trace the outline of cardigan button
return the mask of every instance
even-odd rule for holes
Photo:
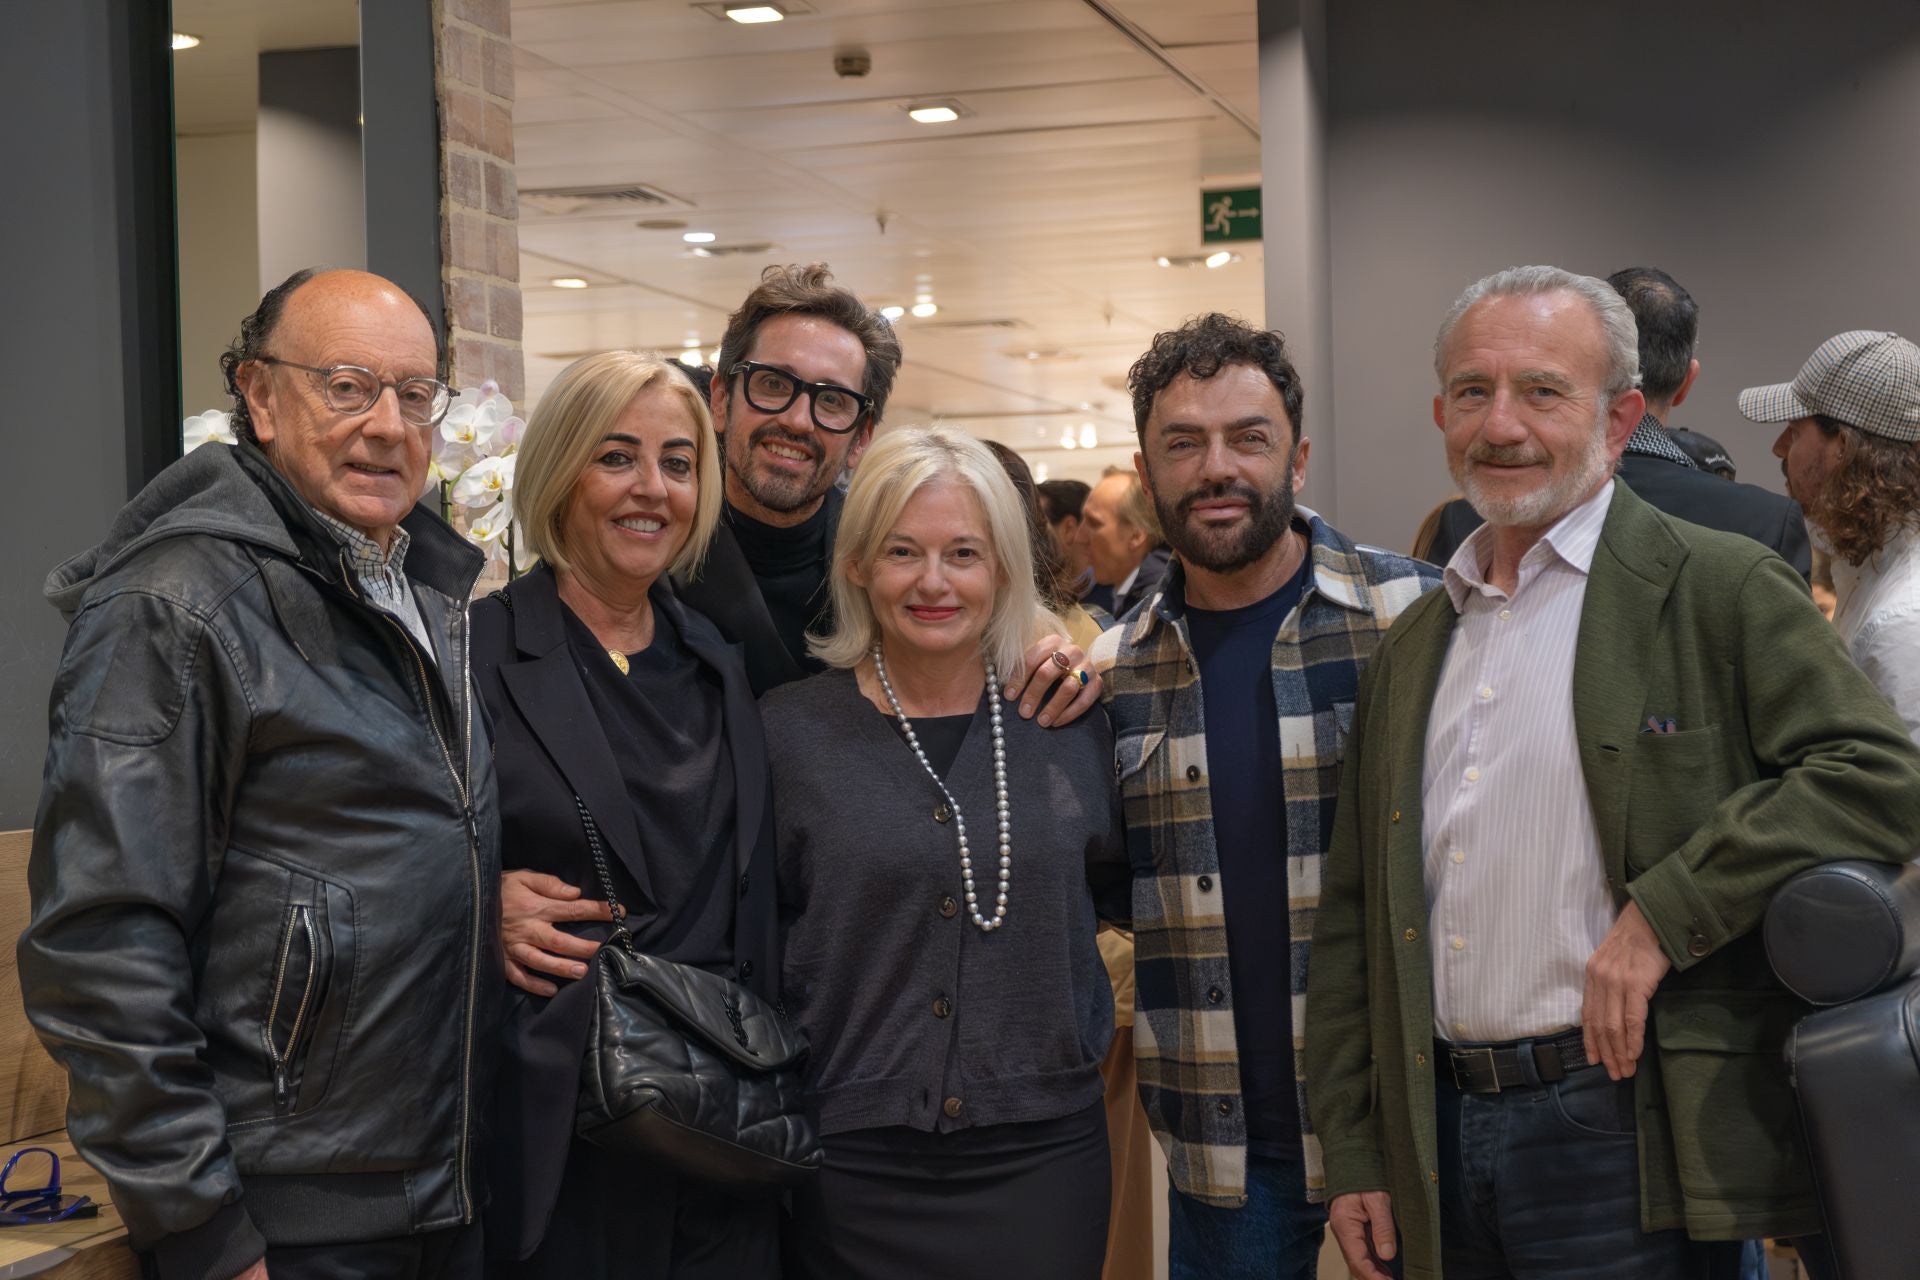
[[[952,808],[943,800],[936,805],[932,815],[937,822],[944,824],[950,822],[952,815]]]
[[[949,1018],[953,1010],[953,1004],[949,997],[943,995],[935,998],[932,1004],[932,1010],[937,1018],[944,1019]]]
[[[958,913],[958,904],[954,896],[948,895],[942,898],[938,909],[941,917],[951,919]]]
[[[1197,765],[1189,765],[1186,770],[1186,776],[1189,781],[1199,781],[1201,772]]]
[[[1197,878],[1197,887],[1203,892],[1210,892],[1213,886],[1213,882],[1211,877],[1203,874]]]
[[[945,1101],[942,1108],[945,1115],[950,1118],[957,1118],[961,1115],[963,1108],[963,1101],[957,1097],[948,1097]]]

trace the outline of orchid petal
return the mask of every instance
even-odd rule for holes
[[[212,410],[186,418],[182,424],[183,452],[189,452],[203,444],[214,441],[229,445],[237,445],[237,438],[232,429],[230,413],[220,410]]]

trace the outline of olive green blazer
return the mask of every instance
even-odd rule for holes
[[[1909,859],[1920,840],[1920,754],[1883,698],[1858,670],[1788,564],[1756,542],[1672,520],[1617,484],[1590,573],[1577,643],[1572,695],[1582,767],[1617,905],[1637,901],[1674,966],[1652,1002],[1649,1042],[1636,1077],[1644,1229],[1685,1228],[1698,1239],[1732,1239],[1817,1233],[1820,1222],[1782,1045],[1806,1007],[1772,978],[1758,928],[1773,890],[1797,872],[1833,858]],[[1359,688],[1314,938],[1306,1008],[1307,1084],[1312,1122],[1324,1146],[1329,1193],[1391,1191],[1408,1279],[1440,1276],[1431,983],[1421,837],[1423,751],[1430,706],[1457,615],[1445,590],[1435,590],[1406,611],[1384,639]],[[1679,722],[1671,735],[1638,732],[1649,714]]]

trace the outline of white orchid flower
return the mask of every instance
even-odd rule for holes
[[[231,446],[237,444],[237,438],[231,426],[231,415],[227,411],[211,410],[183,420],[182,429],[184,452],[190,452],[203,444],[214,441]]]
[[[436,454],[445,469],[456,473],[473,459],[492,456],[500,446],[496,442],[503,424],[514,418],[513,404],[490,381],[479,388],[465,388],[455,394],[440,427]]]
[[[450,495],[453,502],[466,507],[484,506],[508,496],[512,489],[516,455],[483,458],[467,469],[454,484]]]
[[[469,524],[467,534],[470,540],[483,547],[489,547],[498,541],[511,525],[513,514],[511,497],[503,497]]]

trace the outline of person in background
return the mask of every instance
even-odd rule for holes
[[[17,945],[25,1013],[71,1082],[67,1125],[77,1152],[103,1175],[147,1276],[209,1280],[359,1276],[464,1280],[481,1267],[482,1148],[498,1018],[498,823],[489,737],[470,700],[466,608],[483,556],[417,501],[427,483],[431,436],[450,405],[439,344],[426,309],[390,281],[364,272],[302,270],[267,292],[223,359],[238,445],[204,445],[167,467],[120,513],[101,544],[54,570],[46,594],[71,622],[52,694],[51,732],[28,877],[33,917]]]
[[[1613,479],[1614,460],[1644,419],[1633,314],[1608,283],[1545,266],[1507,268],[1467,288],[1436,336],[1434,416],[1454,479],[1486,521],[1451,557],[1440,590],[1407,610],[1377,652],[1356,701],[1315,933],[1306,1007],[1309,1103],[1326,1155],[1332,1231],[1355,1277],[1383,1280],[1396,1256],[1410,1275],[1465,1280],[1692,1280],[1732,1269],[1744,1238],[1795,1236],[1816,1275],[1832,1275],[1782,1043],[1808,1006],[1774,979],[1758,928],[1775,888],[1805,869],[1842,857],[1905,862],[1920,818],[1920,750],[1844,652],[1788,563],[1752,539],[1675,521]]]
[[[1695,356],[1699,309],[1691,295],[1673,278],[1657,268],[1635,267],[1616,272],[1606,281],[1627,303],[1635,323],[1645,409],[1621,453],[1616,475],[1643,500],[1665,513],[1708,528],[1743,534],[1773,549],[1805,578],[1811,573],[1810,552],[1801,508],[1793,500],[1752,485],[1724,482],[1677,441],[1668,425],[1674,410],[1687,400],[1700,372],[1700,362]],[[1463,499],[1449,505],[1429,555],[1434,563],[1444,564],[1481,519]]]
[[[1041,605],[1033,574],[1028,515],[1000,463],[972,436],[939,428],[890,432],[877,441],[850,486],[835,554],[833,627],[812,642],[828,673],[775,690],[761,701],[773,771],[784,951],[783,1004],[812,1046],[806,1069],[827,1161],[819,1176],[795,1191],[785,1253],[789,1275],[824,1280],[976,1280],[981,1276],[1091,1278],[1099,1273],[1107,1236],[1110,1169],[1100,1066],[1113,1033],[1112,996],[1095,941],[1097,908],[1124,921],[1129,871],[1118,828],[1107,717],[1095,713],[1050,732],[1003,710],[1003,684],[1020,681],[1024,650],[1060,625]]]
[[[476,685],[494,728],[502,821],[502,937],[513,994],[507,1007],[488,1245],[499,1280],[741,1280],[779,1275],[776,1203],[742,1199],[592,1144],[573,1131],[595,986],[587,977],[611,915],[586,824],[591,823],[637,951],[726,975],[771,1001],[780,989],[766,749],[746,671],[736,649],[676,595],[669,573],[695,577],[720,517],[721,464],[705,403],[663,359],[615,350],[575,361],[544,392],[519,447],[515,491],[517,521],[539,564],[471,609]]]
[[[1170,1162],[1168,1275],[1174,1280],[1305,1280],[1315,1274],[1325,1216],[1317,1144],[1306,1118],[1295,1006],[1307,983],[1311,931],[1346,719],[1361,671],[1396,616],[1434,583],[1433,570],[1402,557],[1357,546],[1294,501],[1308,464],[1303,388],[1281,335],[1215,312],[1158,335],[1128,374],[1140,444],[1135,466],[1175,556],[1151,604],[1102,635],[1093,652],[1106,676],[1129,849],[1136,872],[1136,1046],[1143,1103]]]
[[[1092,567],[1096,585],[1085,598],[1118,619],[1122,618],[1136,605],[1153,595],[1171,557],[1149,501],[1135,472],[1109,467],[1084,501],[1078,537],[1079,548]]]
[[[1789,487],[1832,557],[1835,624],[1851,656],[1886,697],[1920,743],[1920,347],[1894,333],[1855,330],[1835,336],[1815,351],[1792,382],[1742,391],[1739,408],[1751,420],[1786,424],[1773,447]]]
[[[1150,1280],[1153,1274],[1152,1139],[1139,1096],[1133,1041],[1135,1009],[1135,952],[1130,931],[1103,923],[1096,939],[1114,996],[1115,1034],[1102,1066],[1112,1177],[1112,1193],[1103,1280]],[[1068,636],[1090,648],[1102,628],[1075,600],[1061,564],[1048,547],[1052,540],[1041,501],[1025,461],[1014,450],[991,440],[984,444],[1001,463],[1029,511],[1036,580],[1042,603],[1065,622]]]
[[[1094,585],[1090,565],[1078,535],[1084,503],[1091,488],[1084,481],[1068,479],[1042,481],[1037,488],[1045,519],[1079,599]]]

